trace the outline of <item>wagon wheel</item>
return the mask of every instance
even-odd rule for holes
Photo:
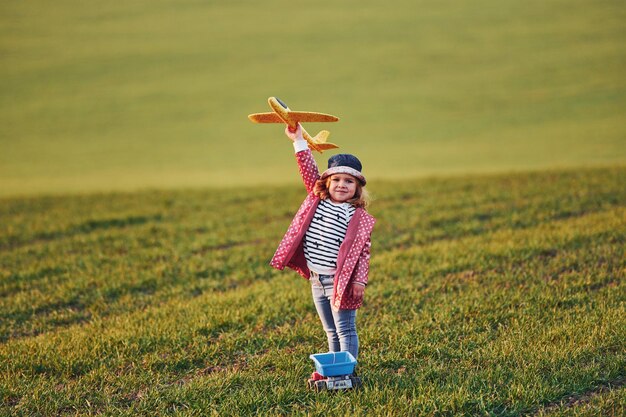
[[[315,391],[320,392],[327,390],[327,386],[326,381],[322,380],[319,380],[314,382],[314,387]]]
[[[356,376],[351,376],[350,379],[352,383],[353,388],[357,389],[361,387],[362,385],[362,381],[360,377]]]

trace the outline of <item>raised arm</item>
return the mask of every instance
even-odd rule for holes
[[[291,132],[287,127],[285,131],[287,136],[293,141],[294,149],[296,153],[296,158],[301,176],[306,189],[308,193],[312,192],[316,182],[320,177],[317,165],[311,151],[308,147],[306,140],[302,136],[302,132],[299,124],[297,129],[295,132]]]

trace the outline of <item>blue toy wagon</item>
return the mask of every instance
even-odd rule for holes
[[[342,390],[346,389],[357,388],[361,386],[361,380],[358,376],[354,375],[354,371],[357,361],[350,352],[345,351],[335,352],[313,354],[309,356],[314,362],[316,370],[308,381],[308,387],[316,391],[335,390]]]

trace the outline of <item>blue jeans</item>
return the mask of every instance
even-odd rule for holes
[[[329,352],[348,351],[357,359],[358,354],[359,342],[356,330],[356,310],[343,310],[336,311],[332,309],[332,305],[334,278],[332,275],[319,275],[312,272],[310,280],[312,285],[312,294],[316,309],[328,338]]]

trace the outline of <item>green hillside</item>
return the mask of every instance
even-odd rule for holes
[[[370,212],[379,219],[373,235],[370,283],[358,321],[361,349],[358,368],[365,381],[362,391],[322,396],[307,391],[304,383],[313,366],[307,355],[325,350],[325,337],[313,307],[307,282],[292,272],[273,271],[267,263],[305,193],[302,187],[102,194],[62,197],[4,198],[0,205],[0,409],[2,415],[383,415],[622,415],[626,406],[625,305],[626,168],[610,168],[370,183],[376,199]]]
[[[185,187],[293,183],[293,176],[284,176],[292,164],[281,127],[251,125],[245,115],[267,109],[266,97],[279,96],[296,109],[329,112],[343,119],[329,128],[342,151],[358,153],[370,178],[391,180],[416,176],[624,164],[626,160],[626,61],[626,9],[619,0],[480,0],[469,2],[431,0],[369,1],[321,1],[295,5],[285,0],[216,2],[189,0],[139,0],[130,2],[48,1],[3,1],[0,10],[0,195]],[[312,132],[324,126],[309,126]]]

